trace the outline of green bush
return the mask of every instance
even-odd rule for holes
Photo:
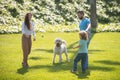
[[[19,13],[16,8],[10,8],[8,9],[11,14],[13,17],[17,17],[19,14]]]
[[[35,27],[35,31],[38,32],[76,32],[77,31],[78,33],[79,30],[78,25],[73,23],[74,24],[68,23],[68,25],[64,25],[64,22],[63,24],[55,25],[44,24],[44,22],[41,18],[41,20],[37,20],[40,22],[36,23]],[[108,24],[99,24],[97,28],[96,27],[96,31],[95,29],[94,32],[98,32],[96,33],[101,32],[120,32],[120,23],[112,23]],[[9,26],[11,25],[7,26],[4,26],[0,25],[0,34],[9,33],[20,33],[21,31],[21,26]]]
[[[21,4],[25,3],[24,2],[24,0],[14,0],[17,2]]]
[[[90,17],[90,4],[87,2],[90,0],[0,0],[0,25],[9,26],[17,26],[21,25],[21,22],[23,22],[24,16],[27,12],[31,12],[33,13],[33,17],[35,22],[40,24],[41,25],[47,25],[45,24],[52,25],[57,25],[61,24],[68,25],[73,24],[78,22],[78,19],[76,15],[76,11],[80,9],[80,10],[84,10],[86,14],[85,16]],[[120,10],[119,8],[120,4],[120,0],[97,0],[97,18],[99,23],[119,23],[120,19]]]

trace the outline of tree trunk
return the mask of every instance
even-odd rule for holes
[[[97,26],[97,22],[96,9],[96,0],[90,0],[90,7],[91,5],[90,10],[91,16],[90,14],[91,26],[93,31],[96,31]]]

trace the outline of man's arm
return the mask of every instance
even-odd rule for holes
[[[88,26],[86,30],[84,31],[89,31],[87,30],[91,29],[91,24],[88,24]]]

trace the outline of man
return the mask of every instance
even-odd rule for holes
[[[89,19],[84,16],[84,11],[79,11],[78,10],[77,15],[80,20],[79,25],[80,31],[85,30],[88,34],[88,40],[87,47],[89,47],[89,45],[91,37],[91,24]],[[87,69],[88,67],[88,54],[87,56],[86,62],[85,65]]]

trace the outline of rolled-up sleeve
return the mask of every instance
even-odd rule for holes
[[[34,28],[34,23],[32,23],[33,29],[33,35],[36,39],[35,27]]]
[[[91,24],[90,19],[87,19],[87,25]]]

